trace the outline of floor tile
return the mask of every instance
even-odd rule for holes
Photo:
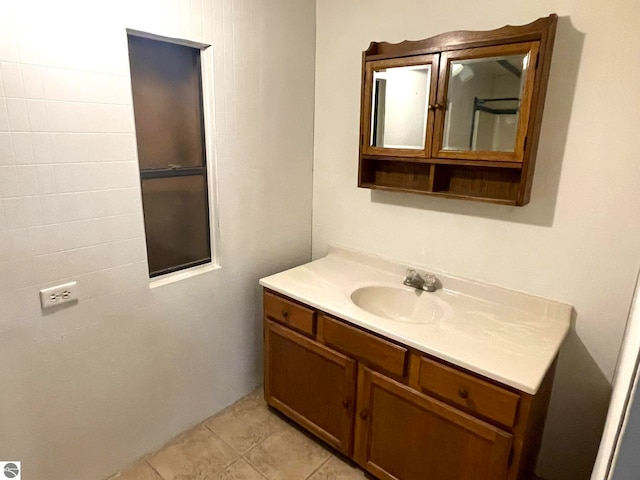
[[[253,398],[260,402],[262,404],[266,405],[266,402],[264,398],[264,391],[263,386],[261,386],[255,390],[248,395],[249,398]]]
[[[246,452],[271,435],[281,430],[286,426],[285,422],[269,411],[265,404],[260,402],[255,397],[249,396],[241,400],[224,411],[205,422],[206,426],[240,454]]]
[[[364,480],[367,478],[362,470],[356,467],[350,465],[337,457],[333,456],[316,471],[308,480]]]
[[[242,459],[237,461],[218,475],[214,477],[214,480],[265,480],[265,478],[246,462]]]
[[[173,442],[148,458],[149,462],[161,476],[165,480],[210,480],[218,473],[222,471],[238,458],[238,454],[204,426],[200,425],[179,437]]]
[[[162,480],[156,473],[149,465],[146,461],[141,461],[129,469],[123,472],[118,476],[113,477],[109,480]]]
[[[258,470],[270,480],[304,480],[329,458],[330,453],[291,426],[286,426],[283,430],[269,437],[246,454],[245,458]]]

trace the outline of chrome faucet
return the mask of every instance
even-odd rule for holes
[[[413,269],[408,269],[406,277],[403,284],[414,288],[420,290],[428,291],[429,292],[433,292],[436,290],[436,286],[437,278],[431,274],[426,274],[423,278],[417,271]]]

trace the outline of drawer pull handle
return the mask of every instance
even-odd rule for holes
[[[363,421],[367,420],[368,416],[368,414],[367,410],[362,410],[359,415],[360,417]]]
[[[350,403],[348,399],[344,399],[342,402],[342,406],[346,409],[348,409],[350,405]]]
[[[458,394],[461,398],[466,399],[467,399],[469,395],[468,391],[464,388],[460,388],[458,391]]]
[[[283,309],[281,313],[283,318],[286,319],[289,317],[289,312],[287,310]]]

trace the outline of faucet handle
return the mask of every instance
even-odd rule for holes
[[[437,284],[437,279],[435,275],[431,274],[425,274],[424,281],[423,290],[425,290],[429,292],[433,292],[436,291],[437,287],[436,282]]]
[[[437,280],[436,276],[432,274],[427,274],[424,276],[425,284],[428,285],[432,286],[436,284]]]

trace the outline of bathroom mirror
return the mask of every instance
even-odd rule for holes
[[[431,77],[431,65],[416,65],[387,68],[373,70],[371,127],[370,136],[370,145],[376,147],[406,149],[425,149],[425,141]]]
[[[449,76],[443,134],[443,150],[510,152],[515,151],[519,111],[529,58],[529,53],[522,54],[451,61],[449,65]]]

